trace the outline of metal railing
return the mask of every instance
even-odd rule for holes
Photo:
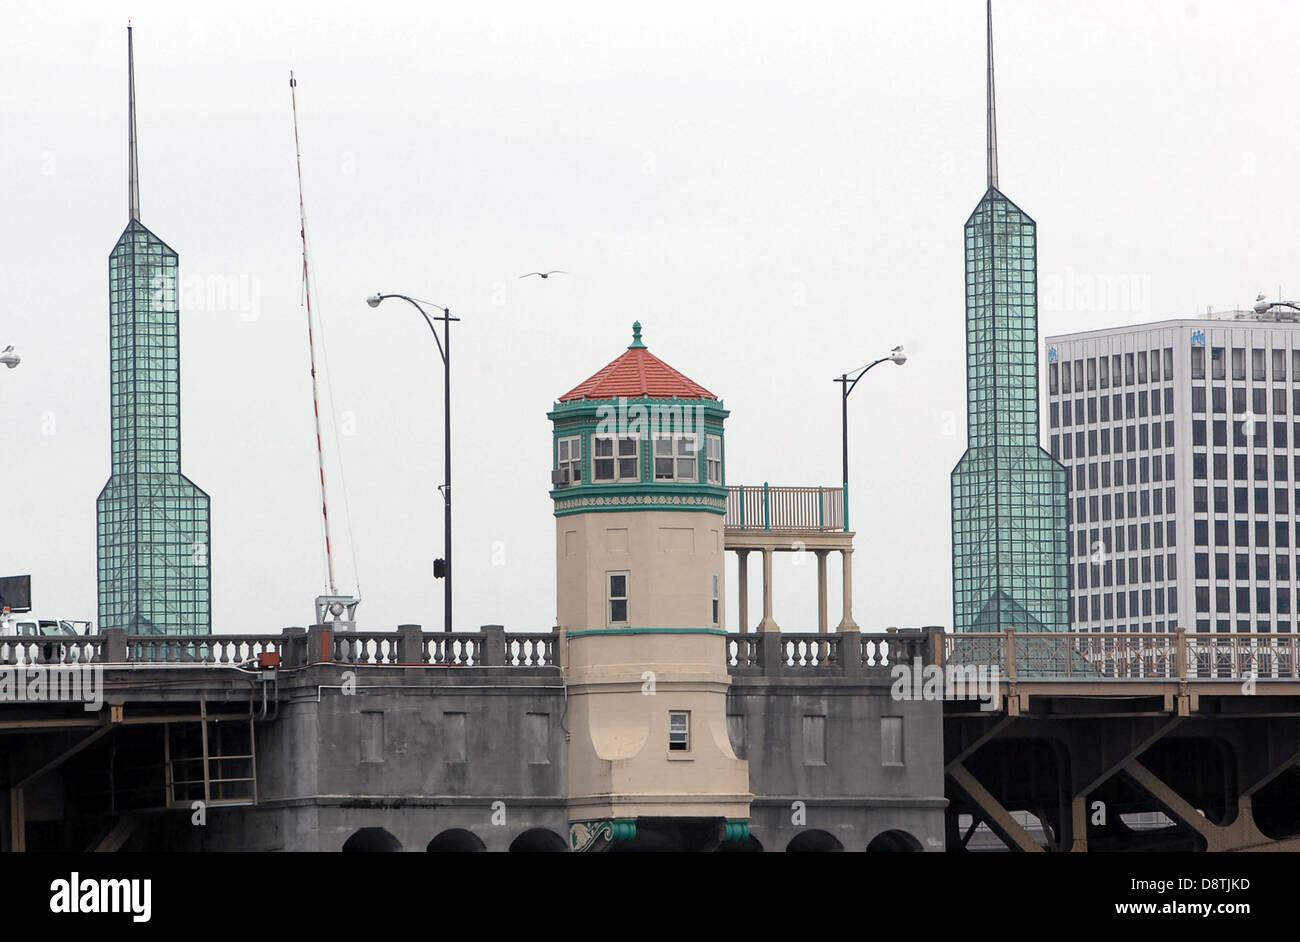
[[[1188,632],[1180,628],[1170,632],[1020,632],[1009,629],[1002,632],[944,634],[944,664],[958,666],[997,665],[1008,678],[1082,680],[1293,680],[1300,679],[1300,634],[1219,634]]]
[[[729,486],[725,524],[727,528],[747,530],[790,530],[833,531],[846,529],[843,487],[773,487],[766,483],[759,486]]]

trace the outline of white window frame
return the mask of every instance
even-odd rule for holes
[[[695,433],[675,433],[654,435],[653,460],[654,481],[676,481],[695,482],[699,480],[700,460],[699,435]],[[658,466],[661,461],[671,461],[671,474],[662,474]],[[691,473],[687,475],[682,474],[683,462],[690,462]],[[661,450],[661,443],[668,443],[668,451]],[[691,444],[687,445],[687,439],[691,439]]]
[[[557,469],[565,473],[564,484],[577,484],[582,482],[582,436],[576,435],[557,438]]]
[[[705,449],[706,479],[709,484],[721,485],[723,483],[722,476],[722,440],[720,435],[708,434],[705,437]]]
[[[626,625],[629,621],[630,591],[630,571],[610,571],[606,573],[607,621],[609,625]],[[617,597],[614,593],[613,581],[615,577],[623,577],[623,595]],[[624,617],[620,619],[614,619],[614,603],[622,601],[624,608]]]
[[[690,711],[678,710],[669,711],[668,748],[669,753],[690,753]]]
[[[641,477],[640,470],[640,457],[639,438],[632,436],[593,435],[591,448],[592,482],[599,483],[607,483],[623,481],[639,481]],[[612,465],[612,476],[601,476],[598,470],[600,461],[610,461]],[[622,474],[622,464],[629,459],[633,462],[634,474]],[[604,442],[612,442],[610,455],[601,455],[599,445]],[[630,452],[626,450],[630,445]]]

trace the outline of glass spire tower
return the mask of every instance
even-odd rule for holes
[[[140,223],[132,37],[128,26],[129,163],[129,221],[109,256],[110,371],[111,381],[111,476],[97,499],[99,629],[123,628],[132,634],[193,634],[210,632],[209,496],[180,472],[178,254]]]
[[[996,128],[990,0],[988,35],[988,189],[964,226],[966,303],[968,447],[952,473],[954,624],[955,631],[998,631],[1009,626],[1024,631],[1065,631],[1069,628],[1067,490],[1065,469],[1039,446],[1035,223],[998,189]]]

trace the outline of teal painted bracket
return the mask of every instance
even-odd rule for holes
[[[572,852],[588,852],[602,839],[606,842],[632,840],[636,835],[636,827],[634,819],[618,819],[577,822],[570,823],[570,843]]]
[[[749,822],[748,819],[732,819],[725,822],[725,834],[724,841],[728,842],[743,841],[747,840],[750,836]]]

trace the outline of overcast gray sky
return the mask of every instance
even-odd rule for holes
[[[965,446],[962,224],[984,191],[984,2],[578,4],[7,3],[0,35],[0,204],[3,208],[0,344],[18,344],[24,363],[0,375],[4,438],[0,573],[30,572],[40,614],[96,618],[94,509],[109,468],[107,256],[126,222],[126,18],[135,22],[142,220],[181,254],[183,470],[212,496],[214,625],[218,631],[269,631],[311,621],[311,600],[324,586],[300,261],[288,70],[297,72],[309,224],[337,427],[327,433],[340,582],[361,581],[363,626],[440,625],[442,600],[430,563],[441,551],[441,372],[427,327],[398,301],[371,312],[362,299],[378,289],[434,300],[463,317],[453,336],[457,625],[546,631],[555,619],[548,407],[562,393],[623,352],[636,318],[652,351],[726,400],[729,483],[838,484],[841,460],[837,375],[904,343],[913,359],[873,370],[850,400],[856,615],[863,628],[951,623],[949,473]],[[1295,49],[1300,9],[1282,0],[999,1],[994,9],[1002,189],[1039,222],[1042,335],[1248,305],[1259,291],[1300,296]],[[777,563],[777,621],[788,630],[816,628],[815,567]],[[520,273],[553,267],[572,275],[519,281]],[[347,474],[348,530],[335,449]],[[241,295],[216,296],[232,278]]]

